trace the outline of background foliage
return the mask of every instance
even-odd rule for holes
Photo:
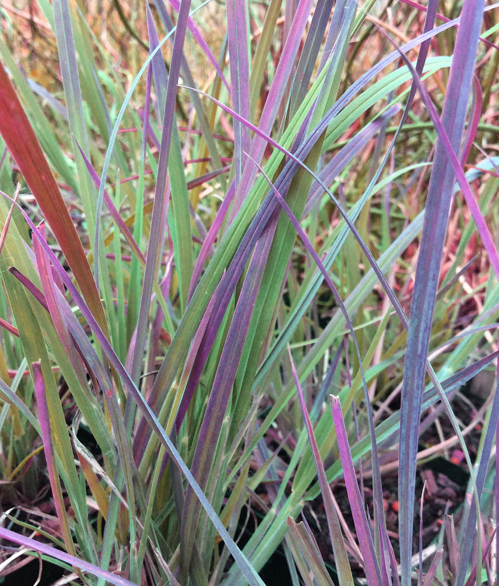
[[[199,3],[188,0],[8,2],[0,6],[0,211],[1,221],[0,460],[3,554],[0,570],[8,576],[26,553],[57,563],[74,583],[231,585],[274,583],[277,554],[287,564],[277,583],[398,585],[496,583],[499,540],[496,534],[499,494],[495,471],[499,400],[495,393],[496,328],[499,309],[496,194],[499,184],[497,148],[497,6],[480,0],[412,2],[341,0]],[[12,553],[12,541],[24,547]]]

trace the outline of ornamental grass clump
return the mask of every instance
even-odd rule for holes
[[[173,0],[152,2],[40,0],[0,6],[0,270],[0,423],[1,573],[12,574],[20,554],[56,564],[73,584],[236,586],[271,584],[410,586],[493,584],[497,576],[499,487],[495,477],[499,400],[494,376],[484,397],[472,397],[466,384],[480,373],[496,373],[499,257],[496,248],[499,157],[495,156],[499,6],[476,0],[437,3],[311,0],[259,3],[229,0],[224,4]]]

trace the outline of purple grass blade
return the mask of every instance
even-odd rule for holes
[[[391,541],[388,539],[388,545],[390,564],[391,571],[391,575],[393,582],[394,586],[400,586],[399,576],[398,571],[398,566],[397,562]]]
[[[363,508],[363,504],[356,478],[356,475],[350,452],[347,433],[344,423],[340,400],[336,397],[330,394],[334,424],[337,436],[338,447],[342,464],[349,503],[352,511],[353,519],[364,561],[365,570],[369,584],[382,584],[380,575],[378,562],[376,558],[374,543],[371,530]]]
[[[187,183],[187,189],[191,190],[217,177],[222,174],[230,172],[230,166],[226,166],[211,172],[202,175],[192,180]]]
[[[382,523],[378,523],[377,526],[378,532],[379,552],[379,559],[383,561],[380,564],[382,584],[388,586],[393,586],[390,570],[389,549],[388,543],[389,539],[386,528]],[[376,514],[379,519],[383,518],[383,514],[380,509],[380,502],[374,501],[373,503],[377,510]],[[359,492],[365,510],[365,502],[363,495],[360,491],[363,490],[363,484],[362,482]],[[359,473],[361,476],[362,472],[360,469]],[[358,437],[356,437],[356,441],[358,441]],[[383,506],[382,502],[381,506]]]
[[[182,376],[178,385],[185,383],[184,377],[188,376],[189,379],[177,413],[176,426],[177,431],[179,430],[189,406],[199,379],[193,372],[197,355],[204,338],[206,329],[214,309],[218,291],[216,290],[210,301],[197,329],[188,354],[184,367]],[[145,434],[146,421],[142,419],[135,434],[134,445],[134,454],[138,463],[141,459],[147,446],[147,438]],[[195,379],[195,384],[190,384],[192,379]]]
[[[249,98],[250,94],[249,79],[249,58],[247,8],[245,0],[227,0],[226,5],[227,16],[228,46],[230,62],[231,88],[231,94],[233,109],[246,119],[250,119],[250,107]],[[236,189],[238,189],[242,174],[244,163],[244,153],[249,150],[250,140],[250,133],[248,128],[239,121],[234,120],[234,161]]]
[[[489,420],[476,477],[477,501],[480,502],[486,479],[490,456],[494,440],[495,431],[499,423],[499,380],[496,372],[496,387]],[[466,528],[464,542],[461,547],[461,555],[457,573],[455,580],[455,586],[460,586],[464,583],[470,556],[475,540],[477,517],[480,512],[476,510],[475,501],[473,499],[469,513]]]
[[[475,75],[473,79],[473,99],[471,109],[470,122],[467,129],[465,144],[461,160],[463,165],[466,163],[472,146],[475,138],[482,112],[482,92],[479,80]]]
[[[230,92],[230,86],[225,77],[216,59],[213,55],[209,47],[193,19],[189,16],[187,23],[189,29],[207,57],[229,92]],[[163,11],[166,12],[165,6],[163,0],[154,0],[155,4],[162,17],[163,15]],[[169,2],[173,7],[178,14],[181,8],[181,0],[169,0]]]
[[[89,563],[76,557],[46,544],[24,536],[19,533],[6,529],[0,527],[0,537],[7,540],[17,543],[25,547],[71,565],[118,586],[138,586],[138,585],[114,573],[103,570],[97,566]]]
[[[467,27],[460,27],[456,43],[456,47],[443,114],[442,130],[450,135],[450,141],[445,142],[440,133],[437,145],[427,201],[421,246],[418,261],[409,328],[402,390],[401,413],[399,494],[400,507],[399,518],[399,530],[401,550],[402,586],[411,586],[412,531],[414,508],[415,481],[421,405],[428,347],[442,254],[454,184],[454,168],[448,157],[459,152],[464,125],[484,5],[483,0],[465,0],[461,18],[467,22]],[[415,82],[421,87],[419,76],[411,67]]]
[[[317,202],[324,192],[321,182],[328,185],[336,178],[353,159],[368,143],[372,138],[388,121],[392,117],[401,110],[399,105],[393,105],[375,120],[367,125],[338,152],[327,164],[321,171],[318,176],[321,181],[314,181],[311,187],[310,191],[303,215],[305,217]]]
[[[47,312],[49,312],[49,308],[45,297],[41,291],[33,284],[31,280],[24,275],[17,269],[14,267],[9,268],[9,272],[23,284],[30,293],[31,293]]]
[[[205,340],[205,334],[215,307],[215,303],[219,294],[219,287],[217,287],[213,296],[208,305],[204,315],[201,320],[192,343],[184,368],[184,373],[190,373],[189,380],[177,414],[176,427],[178,432],[186,415],[200,377],[202,369],[198,369],[199,376],[190,372],[194,369],[195,361],[202,344]]]
[[[221,168],[222,164],[212,133],[211,126],[198,95],[193,92],[189,92],[202,129],[202,133],[204,137],[214,165],[216,169]],[[166,30],[170,32],[174,32],[175,28],[163,0],[155,0],[155,3]],[[220,76],[230,93],[230,89],[219,66],[209,49],[201,35],[199,35],[198,40],[211,61],[215,65],[215,69]],[[190,86],[195,87],[195,82],[185,55],[181,54],[182,73],[184,78]],[[196,26],[190,17],[188,20],[188,26]]]
[[[185,36],[191,1],[185,0],[181,3],[174,43],[166,94],[164,112],[162,120],[163,124],[161,139],[154,199],[149,242],[147,253],[137,330],[137,339],[140,343],[135,354],[131,375],[133,380],[137,383],[140,372],[140,366],[142,362],[142,352],[143,342],[148,324],[148,314],[153,285],[157,272],[160,243],[166,215],[169,191],[167,187],[168,166],[173,128],[175,121],[175,105],[178,79],[180,71]],[[131,421],[134,410],[133,404],[128,403],[125,417],[128,428]]]
[[[431,31],[434,25],[436,17],[438,5],[438,0],[429,0],[424,24],[423,33]],[[430,48],[431,39],[427,38],[421,45],[415,69],[419,76],[422,75],[428,52]],[[399,129],[403,126],[408,116],[417,88],[416,84],[413,81],[402,118],[399,125]]]
[[[47,308],[51,316],[53,324],[63,347],[69,359],[82,388],[86,387],[86,376],[81,363],[76,354],[67,329],[61,314],[61,309],[57,301],[57,294],[59,290],[52,275],[50,264],[45,255],[44,251],[35,237],[33,244],[36,260],[36,264],[44,292],[44,297],[47,304]],[[38,228],[42,238],[46,241],[45,228],[44,223]]]
[[[482,554],[482,558],[481,565],[486,565],[487,557],[489,551],[497,535],[497,527],[495,527],[490,537],[485,544]],[[474,583],[477,583],[477,564],[475,563],[467,580],[465,586],[473,586]],[[480,584],[483,584],[482,580],[480,580]],[[491,580],[488,584],[492,584]]]
[[[161,125],[163,122],[162,117],[165,111],[166,95],[168,80],[168,76],[165,63],[161,51],[155,53],[151,62],[157,98],[158,100]],[[146,7],[147,26],[148,30],[150,51],[153,52],[159,44],[159,40],[150,9],[148,3]],[[147,128],[148,122],[148,108],[146,103],[144,114],[144,124]],[[150,98],[149,92],[146,98]]]
[[[149,362],[147,372],[151,372],[154,371],[156,358],[159,354],[159,343],[164,315],[162,307],[158,305],[151,329],[151,336],[150,336],[152,347],[150,353]],[[161,289],[164,299],[168,299],[170,290],[172,273],[173,255],[171,254],[165,268],[165,273],[161,285]]]
[[[218,439],[237,371],[258,292],[263,275],[263,270],[269,253],[277,222],[277,215],[265,230],[255,249],[230,326],[212,387],[192,463],[191,472],[203,489],[206,485],[215,453],[213,447]],[[189,566],[193,547],[195,530],[198,520],[201,507],[198,501],[192,501],[192,487],[187,488],[181,524],[181,575],[185,576]],[[214,340],[224,314],[232,296],[231,288],[221,289],[222,299],[217,310],[217,315],[211,328],[211,332],[207,331],[206,336]]]
[[[329,23],[334,0],[320,0],[317,4],[315,8],[310,26],[295,74],[294,75],[293,84],[290,92],[291,100],[290,115],[293,116],[299,106],[305,98],[316,63],[317,56],[322,45],[324,34]],[[333,21],[339,10],[337,5],[333,14]]]
[[[311,451],[313,456],[317,474],[320,486],[325,509],[328,526],[336,564],[341,584],[347,584],[353,582],[350,566],[346,553],[346,550],[342,543],[343,537],[337,513],[334,504],[334,497],[326,477],[324,466],[315,437],[312,424],[307,409],[304,397],[289,346],[288,347],[288,354],[297,390],[300,406],[304,420]]]
[[[233,181],[217,214],[215,219],[209,230],[207,235],[203,243],[197,259],[195,263],[189,291],[188,300],[191,299],[200,277],[206,260],[222,226],[235,194],[235,185]]]

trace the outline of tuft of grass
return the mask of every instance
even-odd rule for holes
[[[499,400],[495,380],[475,408],[461,390],[478,375],[492,372],[496,378],[499,258],[495,242],[499,157],[495,156],[498,6],[479,0],[437,3],[310,0],[256,4],[244,0],[152,2],[42,0],[2,4],[0,50],[0,459],[1,539],[24,547],[22,553],[59,564],[74,583],[217,586],[272,585],[263,567],[283,551],[291,584],[450,585],[492,584],[497,571],[499,490],[496,471]],[[440,477],[429,471],[438,457],[461,473],[436,518],[429,517],[425,503],[436,499]],[[21,554],[4,545],[0,573]]]

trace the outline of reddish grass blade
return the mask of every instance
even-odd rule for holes
[[[0,319],[0,326],[13,335],[19,338],[19,333],[17,329],[13,326],[1,318]]]
[[[439,549],[435,554],[431,564],[430,568],[425,577],[423,584],[423,586],[432,586],[436,573],[441,562],[443,557],[444,551]]]
[[[85,300],[105,334],[107,335],[107,325],[103,309],[87,259],[77,233],[56,182],[43,153],[37,138],[4,68],[0,64],[0,133],[41,209],[43,214],[55,236],[71,268]]]

